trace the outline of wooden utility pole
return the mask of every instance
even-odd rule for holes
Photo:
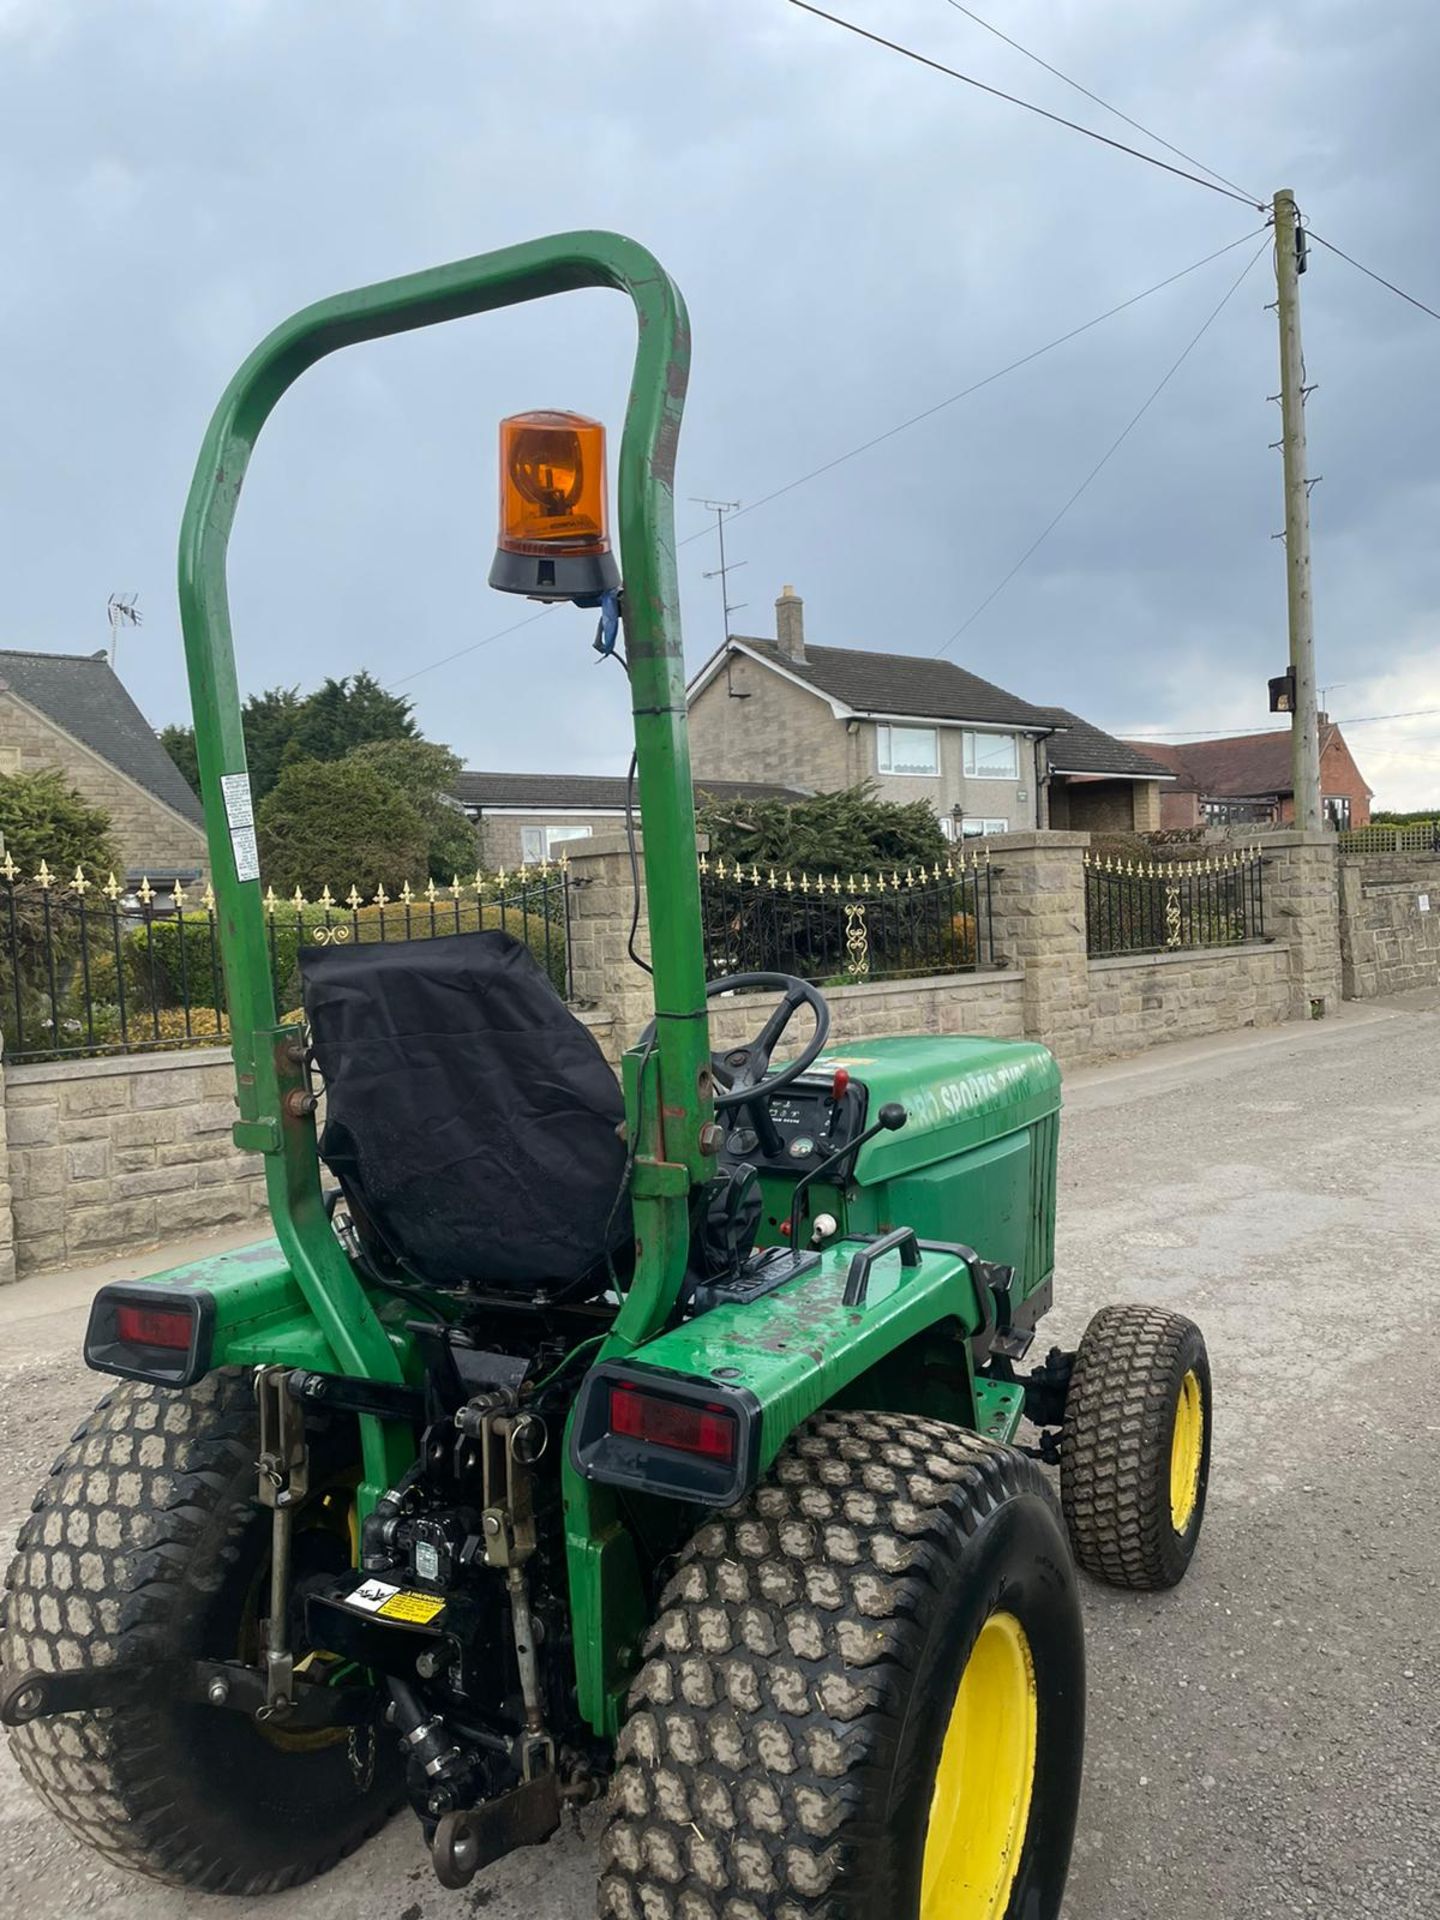
[[[1282,449],[1284,470],[1289,659],[1294,678],[1292,721],[1292,775],[1296,827],[1314,830],[1322,827],[1309,522],[1309,484],[1306,472],[1305,387],[1299,311],[1299,284],[1303,242],[1293,191],[1282,188],[1273,201],[1281,367]]]

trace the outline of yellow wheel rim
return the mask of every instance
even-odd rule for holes
[[[1033,1659],[1024,1629],[1012,1614],[994,1613],[983,1625],[959,1684],[936,1775],[923,1857],[920,1920],[1003,1920],[1012,1893],[1030,1817],[1037,1749],[1038,1709]]]
[[[1182,1381],[1176,1406],[1171,1457],[1170,1492],[1172,1525],[1176,1534],[1183,1535],[1189,1527],[1197,1507],[1205,1434],[1205,1412],[1200,1382],[1195,1370],[1187,1371]]]

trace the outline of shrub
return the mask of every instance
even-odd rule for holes
[[[951,851],[929,802],[898,803],[881,799],[873,781],[792,802],[779,799],[732,801],[706,800],[702,800],[697,816],[698,828],[709,837],[711,857],[800,873],[857,874],[943,863]]]
[[[421,809],[399,784],[357,756],[335,761],[303,760],[285,768],[272,792],[258,805],[257,820],[261,869],[269,885],[283,896],[298,889],[313,897],[336,878],[369,896],[397,874],[426,872],[430,837]]]

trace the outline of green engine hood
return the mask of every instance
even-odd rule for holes
[[[879,1135],[860,1150],[854,1178],[860,1186],[873,1186],[968,1151],[1057,1112],[1061,1103],[1059,1066],[1050,1050],[1040,1044],[959,1036],[881,1037],[825,1052],[812,1071],[829,1074],[842,1066],[869,1088],[868,1117],[872,1124],[882,1104],[893,1101],[904,1105],[910,1118],[903,1130]]]

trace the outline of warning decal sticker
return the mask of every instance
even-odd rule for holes
[[[444,1610],[445,1601],[435,1596],[409,1590],[395,1594],[380,1605],[377,1613],[382,1617],[417,1624],[427,1624]]]

